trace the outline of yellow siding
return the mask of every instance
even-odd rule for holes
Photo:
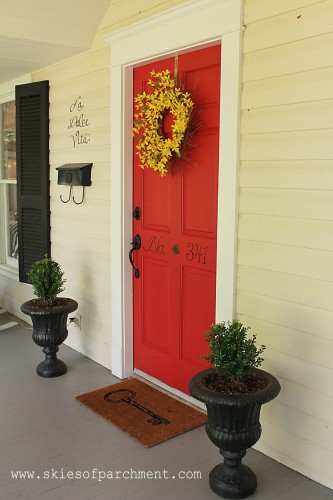
[[[318,101],[332,98],[332,90],[333,66],[327,68],[323,68],[292,74],[245,83],[242,100],[242,107],[245,109],[258,108],[270,106],[275,106],[312,101]]]
[[[275,1],[259,0],[249,0],[245,3],[244,16],[244,20],[245,24],[252,23],[256,21],[279,15],[305,6],[315,4],[313,3],[318,3],[323,0],[317,0],[317,2],[314,0],[280,0],[279,2]]]
[[[271,106],[243,111],[242,116],[242,134],[252,134],[270,132],[283,132],[305,130],[331,129],[333,126],[333,98],[320,101],[314,101],[275,106]]]
[[[330,282],[333,281],[333,252],[329,252],[312,248],[303,248],[286,244],[242,239],[239,243],[238,252],[238,262],[239,266],[248,266],[260,270],[274,271],[280,273],[285,273],[302,277],[307,277]]]
[[[263,411],[263,435],[258,448],[299,471],[333,488],[331,465],[333,461],[333,364],[332,360],[333,344],[332,324],[333,318],[333,117],[333,23],[333,0],[244,0],[244,20],[245,24],[241,105],[241,128],[237,290],[236,308],[238,317],[250,325],[267,348],[264,367],[277,375],[283,385],[281,395]]]
[[[270,215],[282,217],[290,217],[304,219],[321,219],[325,221],[333,221],[333,214],[331,210],[333,202],[333,191],[329,190],[324,191],[316,190],[276,189],[254,189],[256,188],[246,189],[241,189],[240,204],[240,213],[250,213],[260,215]],[[320,204],[317,198],[320,196]]]
[[[252,161],[242,160],[240,181],[242,187],[262,187],[285,188],[290,189],[294,188],[299,189],[333,189],[333,181],[331,160],[315,160],[304,159],[302,160],[292,160]],[[316,175],[312,175],[315,171]]]
[[[260,21],[247,24],[247,35],[244,39],[244,53],[256,51],[262,49],[293,42],[307,38],[321,35],[332,31],[332,25],[333,5],[331,0],[318,1],[313,1],[309,6],[307,1],[302,2],[304,6],[293,10],[289,5],[287,12],[276,15],[272,15]],[[276,0],[274,0],[268,3],[277,4]],[[248,0],[245,4],[250,4]]]
[[[333,37],[332,33],[325,33],[325,34],[307,39],[302,39],[291,44],[285,44],[267,48],[244,54],[243,59],[244,63],[243,70],[243,82],[255,81],[282,75],[301,72],[331,66],[333,62],[333,55],[332,51]]]

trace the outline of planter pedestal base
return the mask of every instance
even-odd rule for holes
[[[52,348],[46,347],[42,349],[45,354],[45,360],[43,361],[37,366],[36,371],[39,376],[47,378],[56,377],[60,376],[65,374],[67,370],[65,363],[61,360],[57,358],[56,354],[59,350],[58,347]]]
[[[255,492],[257,485],[257,480],[253,471],[245,465],[240,462],[245,455],[246,451],[238,453],[229,453],[221,449],[220,452],[224,457],[224,464],[219,464],[212,469],[209,476],[209,483],[212,490],[218,495],[227,499],[243,499]]]

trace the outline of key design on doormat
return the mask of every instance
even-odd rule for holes
[[[126,403],[138,409],[151,417],[146,421],[154,426],[162,424],[170,424],[170,421],[167,420],[153,412],[145,407],[134,401],[134,399],[136,396],[136,392],[130,389],[118,389],[120,390],[115,390],[108,393],[104,395],[104,400],[110,403]]]

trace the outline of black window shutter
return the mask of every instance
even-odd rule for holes
[[[19,280],[27,283],[27,274],[32,263],[42,258],[46,252],[50,255],[50,208],[49,185],[49,81],[42,81],[34,83],[16,86],[16,135],[17,181],[18,231],[19,266]]]

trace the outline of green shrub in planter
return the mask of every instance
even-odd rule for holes
[[[247,333],[250,328],[244,326],[236,320],[211,325],[206,337],[210,350],[203,358],[215,365],[194,375],[189,382],[189,390],[191,395],[206,405],[207,409],[207,417],[206,432],[212,443],[218,447],[221,454],[224,458],[224,462],[215,466],[209,474],[209,483],[212,490],[219,496],[229,499],[242,499],[247,497],[255,491],[257,484],[255,473],[246,465],[242,464],[242,460],[247,450],[259,440],[261,433],[260,414],[261,406],[275,398],[280,391],[280,385],[277,379],[269,373],[257,368],[263,361],[262,354],[266,346],[256,347],[256,335],[247,338]]]
[[[46,254],[45,254],[43,259],[40,260],[33,263],[28,273],[28,282],[32,284],[34,293],[39,299],[47,302],[51,305],[62,291],[64,291],[64,282],[65,284],[64,274],[61,269],[59,264]]]
[[[71,298],[57,297],[64,289],[65,280],[64,275],[58,263],[45,254],[43,259],[33,263],[28,273],[28,281],[33,287],[33,291],[37,298],[28,301],[22,304],[21,311],[31,317],[33,327],[32,336],[33,340],[38,346],[42,347],[46,358],[37,367],[37,374],[43,377],[55,377],[65,374],[67,369],[65,363],[57,358],[58,346],[65,341],[68,335],[67,322],[68,314],[76,310],[78,306],[77,302]]]
[[[210,329],[206,334],[206,339],[210,349],[209,354],[203,358],[215,365],[215,371],[227,379],[235,379],[242,380],[250,371],[253,367],[259,367],[262,363],[264,359],[260,356],[266,348],[263,344],[260,348],[256,348],[256,334],[251,338],[247,338],[247,333],[250,327],[245,327],[240,321],[235,320],[231,321],[213,324]]]

